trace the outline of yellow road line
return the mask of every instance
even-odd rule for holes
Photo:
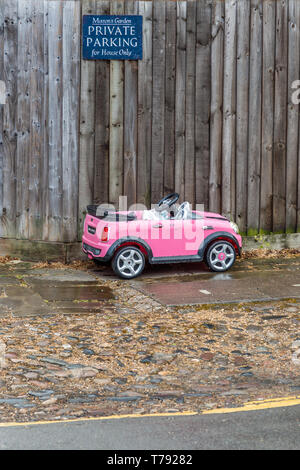
[[[254,401],[246,403],[240,407],[230,408],[218,408],[210,410],[206,410],[199,412],[193,411],[189,411],[169,413],[131,414],[117,415],[98,417],[86,417],[80,418],[43,421],[25,422],[14,422],[0,423],[0,427],[32,426],[50,424],[76,423],[91,421],[117,420],[122,419],[166,417],[177,417],[213,414],[220,414],[233,413],[247,411],[256,411],[284,407],[289,407],[297,405],[300,405],[300,396],[294,396],[292,397],[285,397],[261,400],[262,401]]]
[[[115,415],[108,416],[96,417],[76,418],[72,419],[44,421],[24,422],[16,422],[0,423],[0,427],[24,426],[28,426],[44,424],[70,423],[74,423],[86,421],[101,421],[106,420],[134,418],[157,417],[163,417],[186,416],[190,416],[197,415],[197,412],[189,411],[184,412],[164,413],[140,414]]]
[[[251,411],[269,409],[274,408],[295,406],[296,405],[300,405],[300,396],[296,396],[292,397],[286,397],[269,399],[258,401],[254,401],[246,403],[240,407],[232,408],[219,408],[211,410],[205,410],[200,414],[212,414],[231,413],[245,411]]]

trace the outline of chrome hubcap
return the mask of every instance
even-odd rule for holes
[[[118,258],[117,262],[117,266],[121,274],[129,278],[138,275],[142,269],[143,265],[143,259],[141,254],[137,251],[130,249],[122,252],[122,253]]]
[[[209,261],[216,271],[217,270],[222,271],[227,269],[233,264],[234,260],[234,249],[231,245],[220,243],[214,247],[210,253]]]

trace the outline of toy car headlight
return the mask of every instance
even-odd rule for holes
[[[230,225],[233,230],[234,230],[238,235],[239,231],[238,225],[233,222],[230,222]]]

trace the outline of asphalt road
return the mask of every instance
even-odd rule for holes
[[[161,417],[130,418],[82,421],[78,422],[0,427],[0,450],[18,450],[22,449],[41,450],[153,450],[234,449],[238,450],[247,449],[277,449],[300,450],[300,405],[296,406],[284,407],[254,411],[247,411],[225,414]]]

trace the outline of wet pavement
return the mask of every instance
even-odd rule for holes
[[[188,265],[186,269],[180,265],[181,272],[175,273],[168,272],[168,267],[163,271],[156,268],[134,281],[133,285],[147,295],[166,305],[233,303],[291,298],[300,298],[300,257],[290,259],[278,259],[238,261],[230,271],[223,273],[211,273],[203,263],[193,270],[193,266]]]
[[[11,264],[6,269],[2,266],[0,270],[0,287],[2,294],[0,297],[0,315],[6,315],[9,313],[19,316],[45,315],[62,312],[67,313],[76,313],[95,312],[101,310],[104,303],[114,298],[114,296],[110,288],[99,285],[98,279],[94,275],[74,269],[50,269],[46,268],[36,269],[31,269],[34,264],[27,263]],[[9,276],[5,273],[9,270]],[[14,277],[10,274],[14,273]]]
[[[210,272],[202,265],[161,266],[149,267],[143,276],[131,282],[116,279],[109,267],[97,268],[91,262],[70,266],[56,264],[36,266],[32,263],[14,262],[0,264],[0,421],[31,421],[120,414],[208,410],[215,407],[237,406],[250,400],[300,394],[300,286],[300,256],[292,256],[267,259],[242,259],[231,271],[220,276]]]

